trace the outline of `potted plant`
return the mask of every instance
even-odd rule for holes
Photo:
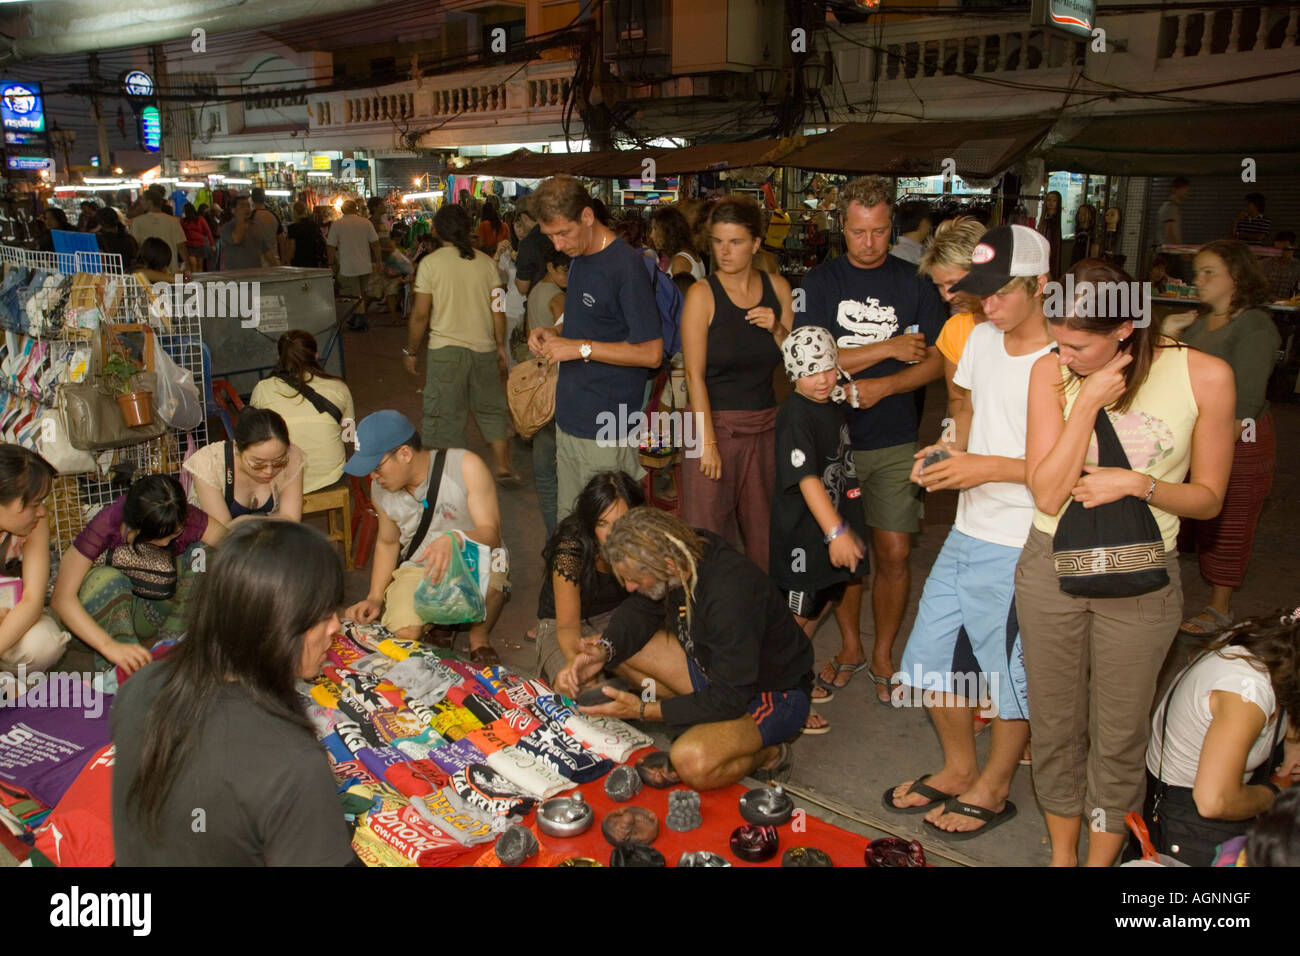
[[[141,367],[121,352],[114,352],[105,360],[101,371],[103,376],[115,383],[116,399],[126,424],[131,427],[138,427],[152,424],[153,420],[152,392],[131,390],[131,380],[135,374],[142,371]]]

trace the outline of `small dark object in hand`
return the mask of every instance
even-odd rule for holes
[[[640,793],[643,787],[642,778],[636,769],[625,765],[621,765],[614,768],[605,780],[604,789],[607,795],[616,802],[626,802]]]
[[[672,765],[669,755],[661,751],[655,751],[641,758],[636,765],[636,769],[645,784],[656,789],[666,789],[682,782]]]
[[[927,468],[942,461],[952,457],[950,452],[945,449],[940,448],[929,453],[923,460],[923,467]]]
[[[781,867],[834,867],[833,862],[828,854],[820,849],[800,846],[787,849],[782,857]]]
[[[607,813],[602,822],[602,833],[607,841],[613,846],[620,846],[634,843],[647,845],[652,844],[659,834],[659,824],[656,815],[649,810],[638,806],[626,806]]]
[[[778,849],[779,841],[776,829],[771,826],[746,825],[736,828],[732,833],[730,839],[730,848],[737,857],[745,862],[761,863],[773,857]]]
[[[923,848],[918,841],[908,841],[894,837],[886,837],[870,841],[864,852],[864,862],[867,867],[924,867],[926,863]]]
[[[740,800],[740,814],[749,823],[762,826],[779,826],[788,821],[793,813],[794,807],[793,802],[780,786],[756,788],[745,793]]]
[[[518,866],[537,853],[538,843],[531,830],[521,825],[515,824],[506,829],[497,840],[496,854],[503,866],[511,867]]]
[[[730,867],[731,863],[718,854],[708,851],[683,852],[677,863],[677,867]]]
[[[668,793],[668,809],[665,819],[665,824],[668,828],[677,832],[686,832],[702,826],[702,816],[700,806],[700,795],[697,791],[681,789]]]
[[[666,860],[659,851],[649,846],[634,843],[615,847],[611,852],[609,867],[666,867]]]
[[[612,699],[604,693],[604,688],[608,687],[616,691],[625,692],[628,688],[625,682],[617,678],[604,680],[595,686],[582,691],[575,698],[577,704],[581,707],[592,707],[612,703]]]

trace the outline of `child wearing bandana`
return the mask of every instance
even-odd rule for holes
[[[841,403],[853,397],[837,380],[850,378],[838,365],[838,352],[832,334],[818,326],[802,326],[789,334],[782,345],[785,368],[796,389],[781,406],[776,419],[776,479],[771,516],[769,572],[786,595],[788,606],[810,638],[829,604],[839,618],[841,602],[848,588],[859,588],[868,569],[865,522],[848,429]],[[804,734],[826,733],[830,726],[819,714],[811,713],[804,727]],[[833,691],[813,700],[830,701]]]

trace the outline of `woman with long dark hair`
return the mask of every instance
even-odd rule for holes
[[[602,472],[592,476],[575,502],[573,511],[559,523],[542,552],[545,567],[537,614],[538,672],[549,681],[580,653],[584,641],[599,639],[615,610],[628,596],[600,552],[614,522],[632,508],[645,504],[641,485],[623,472]]]
[[[1229,363],[1236,383],[1235,433],[1231,473],[1221,512],[1211,520],[1196,522],[1184,535],[1185,550],[1196,549],[1201,576],[1212,588],[1209,603],[1200,613],[1184,622],[1180,633],[1199,638],[1210,637],[1232,624],[1232,594],[1243,585],[1259,518],[1272,487],[1276,456],[1276,433],[1265,392],[1282,338],[1265,305],[1269,301],[1268,288],[1247,245],[1237,240],[1217,240],[1202,246],[1195,257],[1195,280],[1201,303],[1198,311],[1168,316],[1163,328],[1192,347]]]
[[[674,206],[660,206],[652,213],[650,221],[650,243],[663,259],[667,261],[666,271],[671,275],[687,273],[697,280],[705,277],[705,268],[695,246],[691,228],[686,216]],[[761,242],[761,216],[758,234]]]
[[[776,477],[775,450],[776,401],[772,377],[782,362],[781,345],[792,324],[792,295],[787,281],[756,269],[753,261],[762,241],[761,215],[756,202],[730,196],[713,209],[711,231],[715,269],[707,280],[690,286],[682,314],[682,351],[691,410],[699,416],[702,450],[697,464],[688,461],[682,470],[682,518],[691,526],[710,530],[730,541],[742,532],[747,556],[765,571],[768,567],[769,525]]]
[[[1300,738],[1297,734],[1300,706],[1300,614],[1293,612],[1247,621],[1232,628],[1192,660],[1173,681],[1151,721],[1151,736],[1146,752],[1147,794],[1144,812],[1157,850],[1191,866],[1209,866],[1214,860],[1216,846],[1246,832],[1252,820],[1271,808],[1279,790],[1270,780],[1277,745],[1285,741],[1283,765],[1289,776],[1300,760]]]
[[[199,564],[195,561],[198,544],[215,545],[224,537],[225,527],[199,508],[189,506],[179,482],[170,476],[152,475],[138,479],[123,496],[98,512],[61,558],[50,606],[68,630],[95,653],[99,671],[116,664],[129,674],[152,659],[148,648],[160,641],[176,639],[185,634],[185,612]]]
[[[256,385],[248,402],[251,406],[275,411],[286,422],[291,444],[301,449],[306,458],[303,476],[303,494],[338,484],[342,479],[345,460],[344,431],[354,420],[354,404],[350,390],[343,380],[327,372],[320,364],[315,337],[311,333],[295,329],[282,334],[277,342],[278,362],[271,375]]]
[[[1028,680],[1035,788],[1046,815],[1054,866],[1075,866],[1082,819],[1089,818],[1088,866],[1111,866],[1124,843],[1126,812],[1140,810],[1147,721],[1159,671],[1181,620],[1182,595],[1176,546],[1180,518],[1211,518],[1220,509],[1228,477],[1234,385],[1228,364],[1163,337],[1148,319],[1095,308],[1101,283],[1131,283],[1128,274],[1096,259],[1075,266],[1075,299],[1047,316],[1060,351],[1038,359],[1030,375],[1025,474],[1037,510],[1016,570],[1016,604]],[[1158,529],[1167,585],[1130,597],[1085,597],[1063,591],[1052,551],[1058,523],[1072,501],[1087,509],[1133,497],[1148,507]],[[1130,467],[1100,467],[1094,430],[1102,412],[1111,423]],[[1126,552],[1093,566],[1095,573],[1121,571],[1137,556]],[[1118,528],[1114,540],[1141,541],[1142,528]]]
[[[291,442],[286,422],[277,412],[264,408],[248,407],[243,410],[235,426],[233,441],[219,441],[201,448],[182,465],[194,477],[189,499],[225,526],[248,516],[274,516],[296,521],[301,520],[306,454]]]
[[[500,243],[509,241],[510,235],[510,229],[502,220],[495,199],[489,199],[484,205],[481,219],[475,234],[475,241],[476,247],[494,259],[497,254]]]
[[[469,214],[460,205],[446,204],[434,215],[434,229],[444,245],[421,260],[413,285],[414,300],[408,322],[408,339],[402,364],[414,378],[419,354],[427,354],[422,440],[425,448],[466,448],[466,414],[472,412],[480,430],[493,449],[496,478],[513,484],[517,479],[511,466],[508,440],[509,417],[503,380],[509,364],[506,349],[506,314],[492,307],[495,297],[504,285],[493,259],[472,247]]]
[[[56,471],[45,459],[23,446],[0,443],[0,574],[21,580],[17,596],[10,592],[11,606],[0,610],[0,670],[22,676],[48,670],[62,654],[69,637],[44,607],[50,572],[50,522],[43,503],[51,491]]]
[[[123,272],[131,272],[138,246],[124,226],[117,210],[111,206],[106,205],[98,210],[95,214],[99,228],[95,234],[98,247],[101,253],[115,254],[121,257],[121,267]]]
[[[114,849],[119,866],[347,866],[354,858],[329,765],[306,716],[296,683],[317,677],[338,624],[337,609],[343,599],[343,572],[332,546],[318,531],[290,521],[257,521],[237,528],[210,562],[192,606],[187,637],[166,660],[145,669],[120,688],[110,716],[116,752],[112,793]]]

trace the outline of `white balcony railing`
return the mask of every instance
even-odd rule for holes
[[[1018,30],[887,43],[882,59],[881,80],[909,79],[960,74],[990,74],[1033,71],[1069,67],[1085,58],[1085,43],[1046,34],[1040,30]]]
[[[312,95],[311,128],[331,132],[389,125],[402,122],[428,120],[450,125],[478,125],[484,123],[549,121],[557,117],[567,97],[574,66],[570,61],[529,64],[524,70],[500,67],[411,80],[366,91]]]
[[[1297,31],[1300,26],[1300,3],[1262,3],[1245,7],[1193,9],[1167,13],[1161,18],[1158,57],[1162,59],[1174,59],[1292,48],[1297,47]]]

